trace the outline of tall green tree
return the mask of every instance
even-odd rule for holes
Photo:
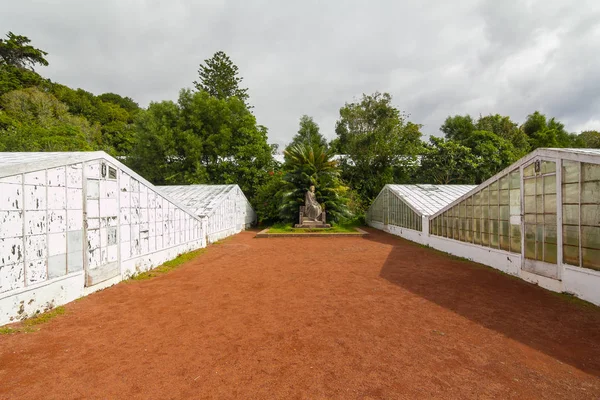
[[[469,148],[476,161],[477,167],[472,173],[474,177],[474,183],[478,184],[488,179],[498,172],[507,167],[520,158],[511,142],[489,131],[475,131],[467,138],[459,143]]]
[[[577,138],[579,145],[578,147],[595,148],[597,149],[600,148],[600,132],[592,130],[587,130],[589,131],[584,131],[579,134]]]
[[[348,189],[342,183],[340,179],[341,171],[333,157],[333,153],[325,147],[317,144],[301,143],[287,148],[284,153],[285,161],[283,168],[284,172],[283,178],[285,185],[283,189],[282,202],[280,214],[284,221],[298,221],[299,207],[304,204],[305,194],[313,184],[316,189],[315,194],[318,202],[323,206],[329,221],[335,222],[350,215],[347,206],[348,199],[346,195]]]
[[[198,91],[205,91],[211,95],[219,99],[227,99],[234,96],[238,98],[248,107],[247,101],[249,97],[247,88],[240,87],[243,78],[239,76],[238,68],[223,51],[218,51],[211,58],[204,60],[204,64],[201,64],[198,71],[200,80],[193,83]]]
[[[392,97],[387,93],[376,92],[372,95],[363,94],[359,102],[347,103],[340,109],[340,118],[336,124],[336,133],[337,137],[333,144],[334,149],[343,155],[341,164],[342,168],[342,178],[351,188],[357,192],[365,205],[375,198],[385,184],[394,183],[395,176],[404,169],[412,168],[422,148],[420,126],[408,121],[406,115],[400,112],[392,103]]]
[[[75,90],[63,85],[53,83],[49,89],[58,99],[67,105],[71,114],[85,117],[91,123],[100,125],[101,137],[97,147],[114,155],[126,155],[130,153],[133,147],[135,139],[135,132],[134,119],[140,109],[133,100],[114,94],[95,95],[82,89]]]
[[[477,158],[473,155],[470,148],[461,144],[459,141],[446,139],[432,136],[429,143],[425,145],[424,152],[420,159],[420,163],[415,180],[420,183],[443,184],[474,184],[476,180],[475,172],[479,165]]]
[[[511,142],[515,150],[515,155],[519,158],[529,153],[530,146],[527,135],[519,128],[518,124],[514,122],[507,116],[502,116],[498,114],[490,115],[480,117],[475,124],[476,131],[486,131],[491,132],[500,137]]]
[[[0,39],[0,65],[10,65],[22,69],[29,69],[33,71],[35,65],[39,64],[44,66],[48,66],[48,61],[44,58],[48,53],[29,45],[30,41],[26,36],[16,35],[11,32],[8,32],[7,39]]]
[[[313,118],[307,115],[303,115],[300,119],[299,125],[299,129],[296,135],[293,137],[291,143],[287,146],[291,147],[301,143],[306,144],[316,145],[324,147],[327,147],[327,142],[325,138],[321,135],[318,124],[314,122]]]
[[[455,116],[447,118],[444,123],[439,129],[444,133],[446,138],[450,140],[454,140],[461,141],[469,137],[472,132],[476,130],[475,123],[472,118],[468,115],[460,116],[462,115],[455,115]]]
[[[224,184],[237,183],[251,199],[258,188],[267,178],[268,171],[272,169],[272,162],[271,148],[267,142],[267,129],[259,124],[238,97],[219,99],[204,91],[196,92],[182,89],[177,103],[170,102],[152,103],[146,111],[139,114],[138,121],[138,139],[130,157],[132,167],[156,184],[182,184],[203,183]]]
[[[570,147],[573,145],[571,136],[565,129],[564,125],[554,118],[548,120],[546,116],[538,111],[533,112],[535,113],[529,115],[521,128],[528,137],[531,149],[532,150],[542,147],[548,147],[552,148],[559,147]]]

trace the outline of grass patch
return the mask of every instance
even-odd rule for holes
[[[22,324],[26,327],[30,327],[44,323],[45,323],[56,317],[56,316],[63,315],[66,311],[64,306],[60,306],[44,313],[38,314],[31,318],[25,320]]]
[[[23,321],[21,326],[13,327],[0,327],[0,335],[7,335],[17,333],[30,333],[36,331],[35,326],[46,323],[51,320],[60,315],[65,314],[66,310],[64,306],[60,306],[48,311],[43,313],[39,313],[34,316]]]
[[[316,233],[357,233],[356,229],[357,225],[351,224],[339,224],[335,225],[330,228],[294,228],[292,224],[287,224],[277,223],[270,228],[267,233],[305,233],[309,232]]]
[[[130,278],[130,280],[140,281],[141,280],[146,280],[158,276],[162,275],[171,271],[177,268],[188,261],[192,260],[199,255],[205,252],[205,249],[199,249],[194,251],[178,255],[176,258],[166,262],[163,264],[155,268],[148,271],[137,274]]]
[[[562,299],[562,300],[572,304],[576,306],[586,308],[591,310],[592,309],[596,311],[600,311],[600,307],[599,307],[592,303],[584,300],[571,293],[567,292],[555,292],[551,291],[552,294]]]
[[[8,327],[0,327],[0,335],[7,335],[12,334],[18,332],[18,330]]]

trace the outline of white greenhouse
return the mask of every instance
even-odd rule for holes
[[[238,185],[230,184],[228,185],[195,185],[173,186],[158,186],[159,190],[172,198],[185,205],[199,217],[206,221],[206,237],[209,244],[226,237],[238,233],[256,223],[257,217],[253,208]]]
[[[103,152],[71,152],[67,153],[0,153],[0,325],[29,316],[35,313],[70,301],[123,280],[136,273],[150,269],[182,253],[206,246],[206,225],[196,213],[173,199],[118,161]]]
[[[422,237],[408,239],[487,265],[554,291],[570,293],[600,306],[600,149],[538,149],[435,212],[423,221]],[[382,229],[386,229],[384,225],[370,217],[370,225]],[[374,204],[368,215],[374,214]],[[383,213],[390,213],[389,208],[384,208]]]
[[[475,185],[434,185],[430,184],[410,185],[403,185],[387,184],[373,202],[367,212],[366,219],[369,225],[416,242],[424,241],[424,234],[423,227],[428,224],[428,217],[432,215],[459,197],[473,189]]]

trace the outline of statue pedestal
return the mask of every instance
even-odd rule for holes
[[[330,224],[323,223],[320,221],[311,221],[305,220],[300,224],[295,224],[294,227],[297,228],[331,228]]]
[[[326,223],[326,214],[324,210],[321,215],[316,219],[318,220],[307,219],[305,215],[304,216],[304,211],[305,207],[301,205],[299,213],[299,223],[294,225],[295,228],[329,228],[332,226]]]

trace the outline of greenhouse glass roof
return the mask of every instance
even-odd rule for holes
[[[416,211],[425,216],[431,215],[471,190],[477,185],[437,185],[429,184],[405,185],[387,184],[388,188]]]
[[[211,212],[230,191],[238,186],[234,184],[228,185],[191,185],[169,186],[157,186],[158,190],[162,192],[193,210],[199,216],[208,216]]]

